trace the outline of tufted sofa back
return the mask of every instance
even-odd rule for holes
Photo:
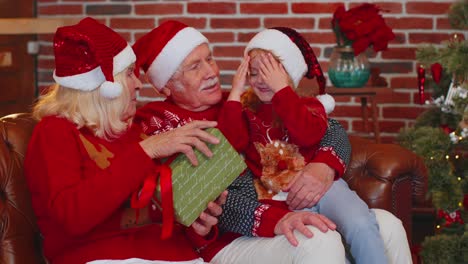
[[[0,263],[19,263],[24,264],[47,263],[42,256],[40,244],[41,240],[34,213],[32,209],[30,195],[23,172],[23,162],[28,143],[35,123],[29,114],[15,114],[0,118]]]

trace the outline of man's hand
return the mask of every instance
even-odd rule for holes
[[[184,153],[193,165],[198,165],[198,161],[195,155],[193,148],[193,146],[209,158],[213,155],[211,151],[205,143],[206,142],[214,144],[219,144],[219,139],[204,130],[205,128],[214,127],[218,124],[214,121],[193,121],[191,123],[163,133],[151,136],[140,142],[140,144],[143,149],[152,159],[156,159],[168,157],[176,153]]]
[[[240,101],[241,96],[245,91],[245,87],[247,76],[249,66],[250,58],[249,56],[245,56],[237,70],[237,71],[233,78],[232,87],[230,94],[227,100],[232,101]]]
[[[289,184],[284,191],[289,192],[286,202],[291,210],[300,210],[304,208],[311,208],[319,201],[332,185],[335,173],[334,170],[324,163],[308,163],[296,176]]]
[[[201,236],[206,236],[210,232],[212,227],[218,223],[217,217],[222,214],[222,210],[221,206],[226,202],[227,194],[226,189],[217,199],[217,200],[208,204],[207,209],[205,209],[191,226],[195,232]]]
[[[295,246],[299,245],[297,239],[294,235],[293,231],[297,230],[305,236],[309,238],[313,238],[313,233],[305,225],[311,225],[317,227],[320,231],[325,232],[329,230],[335,230],[336,226],[333,222],[326,217],[322,215],[315,213],[302,211],[300,212],[291,212],[287,214],[279,221],[275,227],[274,232],[277,235],[284,235],[290,243],[291,245]]]

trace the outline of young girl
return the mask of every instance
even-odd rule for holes
[[[234,78],[232,90],[220,114],[218,125],[233,146],[240,152],[244,153],[248,165],[257,178],[262,178],[262,168],[260,156],[255,147],[256,143],[267,144],[276,140],[297,145],[306,163],[314,157],[328,124],[326,113],[333,109],[333,101],[327,96],[320,96],[320,101],[315,98],[300,98],[294,91],[302,77],[317,77],[321,93],[324,93],[325,81],[322,72],[313,52],[305,39],[293,29],[281,27],[264,30],[256,35],[248,44],[245,51],[245,57]],[[387,263],[383,242],[379,233],[379,228],[374,214],[355,192],[350,190],[346,182],[339,177],[342,173],[338,173],[331,187],[311,210],[326,216],[337,224],[337,228],[350,246],[350,250],[357,263]],[[245,96],[244,87],[247,79],[256,96]],[[343,167],[340,172],[344,171],[343,163],[335,167]],[[291,182],[285,191],[292,186]]]

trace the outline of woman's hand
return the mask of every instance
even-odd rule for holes
[[[317,203],[330,188],[334,181],[335,171],[325,163],[309,163],[300,171],[283,191],[288,192],[288,196],[286,202],[291,210],[300,210],[304,208],[311,208]]]
[[[294,235],[293,231],[297,230],[305,236],[309,238],[313,238],[313,233],[305,225],[311,225],[317,227],[320,231],[325,232],[329,230],[335,230],[336,226],[333,222],[326,217],[322,215],[312,212],[302,211],[300,212],[291,212],[285,215],[276,225],[274,231],[275,235],[284,235],[291,245],[295,246],[299,245],[297,239]]]
[[[248,70],[250,60],[250,56],[245,56],[242,61],[236,72],[235,76],[233,78],[232,88],[229,96],[227,100],[234,101],[240,101],[241,96],[245,91],[245,87]]]
[[[267,54],[261,54],[260,74],[263,80],[271,89],[275,93],[284,88],[290,85],[290,78],[288,74],[285,70],[282,64],[275,59],[272,54],[268,52]]]
[[[205,210],[200,215],[197,219],[191,226],[195,232],[201,236],[206,236],[211,231],[212,227],[218,223],[217,217],[222,214],[222,210],[221,206],[226,202],[227,194],[226,189],[214,202],[210,202]]]
[[[153,159],[158,159],[168,157],[176,153],[184,153],[193,165],[198,165],[198,161],[195,155],[193,148],[194,147],[208,157],[212,157],[212,153],[205,143],[206,142],[214,144],[219,144],[219,139],[204,130],[206,128],[215,127],[218,123],[214,121],[194,121],[188,124],[170,131],[151,136],[140,142],[141,146],[148,156],[149,156]]]

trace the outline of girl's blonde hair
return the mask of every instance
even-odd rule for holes
[[[57,84],[53,86],[49,92],[40,98],[33,108],[33,117],[39,120],[46,116],[54,115],[65,118],[76,125],[78,129],[86,127],[92,131],[96,136],[110,141],[119,137],[127,130],[130,124],[131,120],[122,120],[125,112],[129,106],[130,96],[125,77],[126,69],[114,76],[114,81],[120,83],[123,87],[121,95],[113,99],[106,98],[100,94],[100,89],[98,88],[91,91],[82,91],[61,86]]]

